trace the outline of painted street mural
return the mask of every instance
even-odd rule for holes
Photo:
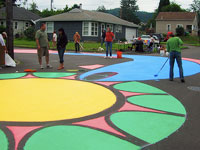
[[[100,64],[92,64],[88,66],[80,66],[80,68],[92,70],[79,76],[75,73],[68,72],[64,73],[47,72],[0,74],[0,89],[1,93],[0,106],[0,150],[64,150],[68,149],[75,150],[132,150],[139,150],[145,147],[156,143],[168,137],[179,129],[185,123],[187,114],[183,105],[176,98],[162,90],[137,81],[138,77],[130,78],[132,72],[126,72],[125,66],[130,67],[130,62],[105,67]],[[195,67],[200,65],[192,60],[185,60],[185,67],[189,66],[194,67],[193,72],[187,75],[198,73],[199,69]],[[135,64],[140,56],[133,56]],[[115,68],[117,67],[124,68],[122,71]],[[151,79],[144,75],[144,80]],[[152,59],[161,59],[158,56]],[[162,74],[160,79],[164,78]],[[12,94],[8,93],[12,90]]]

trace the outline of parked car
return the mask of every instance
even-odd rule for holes
[[[142,35],[141,38],[143,41],[151,41],[151,36],[149,35]],[[153,36],[154,40],[155,45],[156,44],[159,44],[160,42],[157,36]]]
[[[162,42],[164,41],[164,37],[163,34],[155,33],[154,33],[151,35],[158,37],[159,41]]]

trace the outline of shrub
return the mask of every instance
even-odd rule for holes
[[[177,28],[176,29],[176,35],[179,36],[184,36],[185,31],[183,27],[179,27]]]
[[[24,31],[24,35],[25,35],[27,39],[32,40],[36,39],[35,38],[35,32],[36,32],[34,27],[30,27],[28,28]]]
[[[0,33],[1,33],[6,31],[6,27],[2,26],[0,26]]]

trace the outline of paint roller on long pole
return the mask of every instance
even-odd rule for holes
[[[82,50],[84,50],[84,47],[83,46],[80,42],[78,43]]]
[[[168,58],[159,71],[155,76],[154,74],[154,77],[158,77],[158,76],[165,66],[169,59],[170,58]]]

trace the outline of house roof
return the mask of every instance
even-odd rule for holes
[[[84,10],[76,8],[66,13],[61,14],[45,18],[44,18],[39,21],[46,21],[44,22],[53,21],[53,22],[60,21],[95,21],[104,23],[108,23],[122,25],[132,27],[139,27],[139,26],[133,23],[126,21],[115,16],[110,14],[101,12],[93,11]]]
[[[196,13],[192,12],[160,12],[157,17],[156,20],[194,20],[196,16]]]
[[[29,11],[24,8],[13,6],[13,19],[15,20],[30,21],[35,21],[41,18],[40,17],[40,16],[36,14],[32,13],[34,12]],[[0,19],[6,19],[6,8],[4,7],[0,9]]]

